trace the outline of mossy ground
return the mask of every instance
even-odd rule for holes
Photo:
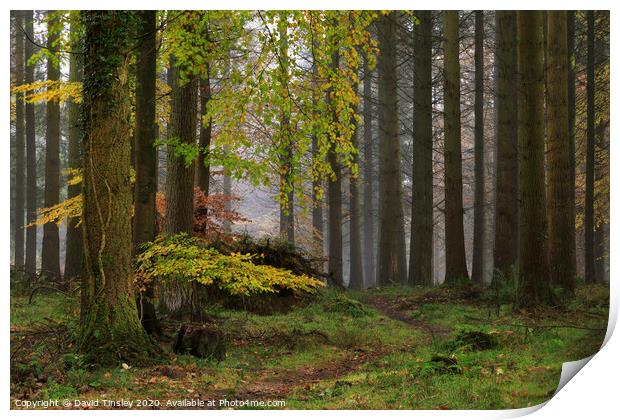
[[[40,294],[29,305],[27,296],[13,295],[11,301],[11,400],[75,399],[86,400],[100,399],[159,400],[163,407],[168,399],[218,399],[285,400],[287,409],[485,409],[518,408],[539,404],[549,399],[557,387],[562,363],[591,355],[600,348],[607,323],[608,288],[601,286],[580,287],[576,298],[561,309],[538,310],[534,312],[514,311],[507,305],[492,306],[482,297],[443,288],[430,289],[397,287],[359,292],[346,292],[344,297],[334,290],[327,290],[315,302],[287,313],[260,315],[213,306],[208,311],[228,336],[227,358],[221,362],[171,354],[167,362],[149,367],[121,366],[111,369],[88,369],[76,352],[72,334],[77,329],[79,301],[59,294]],[[455,339],[463,330],[490,333],[498,344],[491,349],[473,350],[467,346],[459,346]],[[444,369],[430,359],[437,355],[456,359],[456,369]]]

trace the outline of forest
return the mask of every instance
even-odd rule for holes
[[[610,11],[253,10],[13,10],[10,17],[10,409],[501,409],[534,406],[554,397],[563,363],[595,354],[603,343],[609,312],[610,250]]]

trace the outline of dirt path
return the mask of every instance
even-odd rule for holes
[[[242,400],[246,399],[253,400],[281,399],[290,394],[293,388],[301,386],[309,387],[323,380],[340,378],[357,370],[364,364],[378,359],[387,354],[387,351],[375,351],[373,352],[356,352],[353,357],[342,360],[335,360],[321,366],[315,367],[304,367],[298,370],[287,369],[285,370],[278,370],[272,369],[261,372],[252,382],[242,387],[234,393],[234,398]]]
[[[242,400],[271,400],[284,399],[297,387],[304,386],[308,388],[314,384],[324,380],[340,378],[358,370],[362,365],[379,359],[390,352],[386,350],[366,352],[355,352],[352,357],[342,360],[334,360],[317,367],[307,366],[297,369],[267,369],[256,373],[252,380],[241,385],[238,389],[211,395],[209,399],[220,399],[224,398]],[[394,306],[393,302],[381,296],[373,296],[365,302],[369,305],[377,309],[389,318],[403,322],[418,330],[425,332],[425,339],[430,340],[432,336],[446,336],[452,331],[448,327],[428,323],[410,316],[402,309]]]
[[[444,337],[451,333],[451,329],[443,326],[429,323],[411,316],[401,309],[396,307],[389,301],[385,298],[381,296],[372,296],[365,302],[375,308],[390,318],[403,322],[413,327],[424,331],[432,336],[437,336]]]

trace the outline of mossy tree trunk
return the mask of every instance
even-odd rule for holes
[[[58,204],[60,192],[60,106],[57,101],[48,101],[46,105],[46,130],[45,183],[44,206],[48,207]],[[59,229],[55,222],[45,223],[43,230],[42,261],[41,272],[50,277],[57,279],[61,278],[59,255]],[[58,19],[54,14],[50,13],[48,25],[48,36],[47,45],[51,50],[55,50],[58,34],[52,29],[56,24]],[[58,63],[49,56],[47,62],[47,80],[56,81],[60,79],[60,71]]]
[[[445,230],[446,264],[445,283],[450,284],[469,279],[466,260],[464,241],[463,214],[463,196],[461,142],[460,83],[459,44],[459,11],[444,11],[444,126],[445,206]]]
[[[136,158],[135,162],[136,180],[134,187],[134,206],[133,243],[134,253],[139,253],[141,244],[154,240],[156,233],[156,207],[155,202],[157,187],[157,151],[155,144],[157,133],[157,128],[155,119],[156,89],[156,60],[157,56],[156,33],[156,10],[137,12],[138,21],[137,36],[140,41],[138,47],[136,63],[137,68],[136,79],[136,124],[134,149]],[[149,283],[139,295],[137,300],[139,315],[143,326],[149,334],[156,334],[162,331],[157,318],[154,301],[154,287]]]
[[[571,247],[572,236],[571,232],[574,228],[574,221],[571,211],[571,190],[575,185],[570,182],[571,176],[570,142],[569,129],[568,106],[568,77],[567,24],[566,11],[547,11],[547,57],[549,69],[547,76],[547,153],[549,178],[548,183],[549,258],[550,268],[550,278],[553,283],[562,287],[567,294],[574,294],[574,270]]]
[[[128,65],[131,46],[131,27],[135,19],[135,12],[117,11],[87,11],[82,13],[85,30],[85,48],[83,106],[84,135],[83,142],[83,227],[85,276],[89,287],[81,292],[86,294],[80,341],[80,348],[85,354],[88,362],[98,365],[115,365],[121,362],[137,364],[146,363],[154,348],[138,317],[132,280],[132,246],[131,229],[132,195],[130,179],[130,100],[128,80]]]
[[[433,281],[433,187],[432,158],[433,146],[432,123],[432,16],[430,11],[417,11],[416,16],[421,22],[414,27],[414,97],[413,122],[414,130],[412,165],[413,180],[412,185],[412,214],[409,271],[409,284],[415,285],[431,286]]]
[[[542,15],[542,11],[517,11],[518,67],[519,76],[518,89],[519,189],[519,302],[519,306],[532,306],[551,303],[553,299],[549,279],[547,244],[545,178],[544,95],[544,77]]]

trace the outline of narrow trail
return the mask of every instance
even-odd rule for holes
[[[453,331],[450,328],[435,324],[431,324],[420,319],[411,316],[401,309],[398,308],[393,305],[385,298],[381,296],[372,296],[365,302],[369,305],[373,307],[390,318],[396,320],[403,322],[415,328],[423,331],[433,336],[445,337]]]
[[[335,380],[358,370],[362,365],[379,359],[389,354],[390,350],[367,351],[356,351],[352,357],[342,360],[333,360],[323,365],[314,367],[308,366],[297,369],[268,369],[257,372],[255,377],[250,382],[245,382],[235,390],[222,391],[208,397],[204,396],[205,399],[220,399],[224,398],[242,400],[272,400],[285,399],[296,388],[302,386],[309,388],[314,384],[324,380]],[[374,296],[367,300],[366,304],[378,310],[387,317],[404,323],[415,329],[423,331],[425,335],[424,339],[430,341],[433,336],[443,337],[451,333],[451,329],[440,325],[433,324],[411,317],[402,309],[396,307],[386,298],[379,296]]]

